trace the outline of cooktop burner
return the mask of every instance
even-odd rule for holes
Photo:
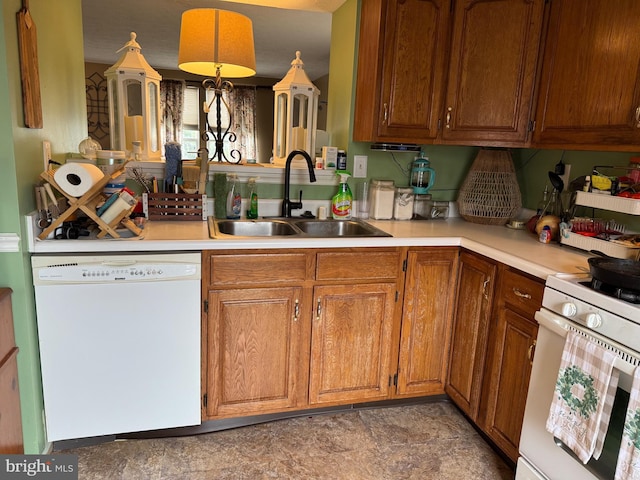
[[[609,296],[634,304],[640,304],[640,291],[621,288],[607,284],[596,278],[592,278],[591,281],[579,282],[580,284]]]

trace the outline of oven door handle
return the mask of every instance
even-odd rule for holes
[[[540,326],[546,328],[562,338],[566,338],[569,328],[570,328],[580,333],[592,341],[603,346],[617,355],[613,367],[633,377],[635,369],[640,363],[636,353],[590,330],[586,329],[575,323],[568,321],[562,317],[546,309],[542,309],[535,313],[535,318],[538,322]]]

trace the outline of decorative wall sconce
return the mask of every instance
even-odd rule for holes
[[[141,53],[141,48],[136,39],[136,33],[132,31],[130,39],[121,50],[125,50],[119,60],[105,72],[108,89],[111,150],[124,151],[141,159],[159,160],[161,156],[160,117],[160,74],[149,65]]]
[[[291,67],[283,79],[273,86],[274,93],[274,141],[273,162],[278,165],[284,165],[289,152],[296,150],[303,150],[313,156],[315,151],[318,105],[320,91],[309,79],[305,71],[300,51],[296,51],[296,57],[291,63]]]
[[[178,66],[181,70],[199,75],[216,77],[203,80],[204,89],[215,91],[214,101],[204,103],[204,110],[207,115],[207,123],[203,138],[208,141],[213,140],[215,144],[215,151],[209,159],[239,164],[243,156],[237,149],[229,152],[230,159],[224,151],[224,140],[235,141],[235,134],[231,129],[233,122],[232,110],[223,98],[223,90],[231,91],[234,85],[221,77],[238,78],[251,76],[256,73],[256,68],[252,22],[248,17],[234,12],[216,9],[194,9],[185,11],[182,15],[178,61]],[[222,109],[223,105],[228,114],[229,124],[222,126]]]

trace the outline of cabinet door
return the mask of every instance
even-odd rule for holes
[[[443,140],[456,143],[467,142],[474,144],[523,145],[527,136],[545,4],[544,0],[464,0],[455,3],[451,59],[442,134]]]
[[[492,329],[490,342],[493,349],[485,375],[489,383],[485,393],[486,399],[486,416],[481,426],[493,441],[516,463],[518,456],[518,448],[531,370],[533,350],[538,328],[537,324],[511,309],[507,307],[497,312],[495,329]]]
[[[640,3],[636,0],[563,0],[551,2],[548,32],[544,50],[534,136],[535,146],[578,149],[600,149],[637,151],[640,135],[640,39],[638,33],[638,19],[640,15]]]
[[[489,335],[488,355],[485,372],[479,423],[484,432],[515,462],[518,457],[518,448],[528,389],[538,325],[534,318],[535,311],[541,307],[544,288],[544,283],[515,270],[501,266]]]
[[[458,248],[439,248],[409,251],[408,255],[399,356],[397,387],[397,395],[431,395],[444,393],[455,291],[458,255]]]
[[[354,141],[389,141],[417,143],[435,139],[437,132],[443,97],[449,37],[450,0],[374,0],[363,2],[362,6],[354,128]],[[381,75],[382,83],[377,80]]]
[[[356,402],[387,398],[389,392],[390,356],[396,286],[394,283],[318,286],[314,290],[315,315],[312,325],[311,358],[309,394],[309,404]]]
[[[474,422],[478,416],[486,348],[487,336],[496,272],[496,265],[483,257],[465,251],[461,254],[458,275],[456,305],[453,325],[448,378],[445,391],[452,399]]]
[[[303,405],[306,399],[301,383],[307,381],[301,372],[307,371],[308,364],[305,360],[309,350],[303,351],[304,325],[309,323],[309,315],[303,316],[302,288],[293,287],[289,288],[265,288],[209,291],[206,362],[206,418],[223,417],[271,412]]]

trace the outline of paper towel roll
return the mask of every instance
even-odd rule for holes
[[[81,197],[103,178],[104,174],[97,166],[91,164],[81,163],[66,163],[55,171],[54,178],[61,189],[67,194],[74,197]]]

